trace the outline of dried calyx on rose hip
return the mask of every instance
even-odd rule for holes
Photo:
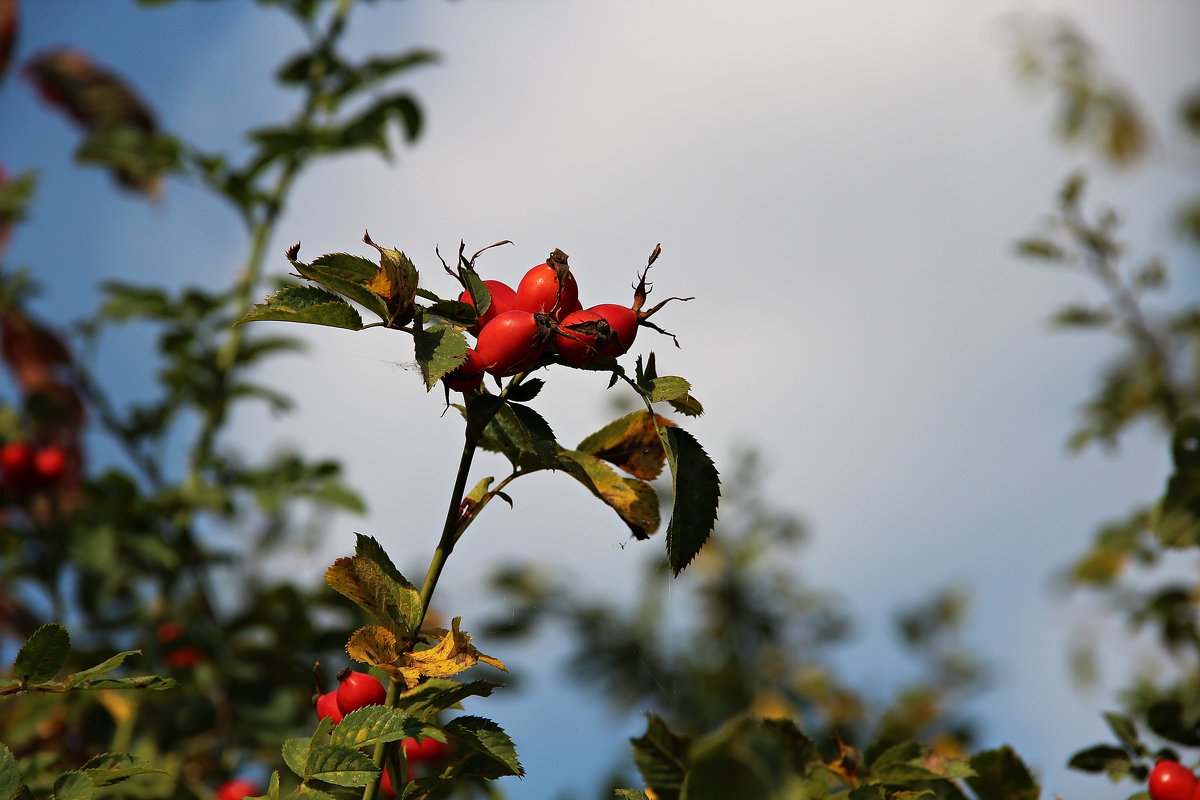
[[[529,269],[517,287],[515,308],[532,313],[547,313],[556,320],[561,320],[570,313],[581,308],[577,282],[568,265],[568,255],[556,248],[545,262]]]
[[[336,704],[341,713],[345,715],[365,706],[384,704],[386,697],[386,691],[381,682],[372,676],[366,673],[355,671],[347,667],[340,671],[337,676],[339,684],[336,694]]]

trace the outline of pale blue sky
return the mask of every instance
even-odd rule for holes
[[[1058,9],[1077,21],[1159,125],[1200,74],[1200,6],[1186,2],[658,2],[465,2],[379,4],[355,17],[351,39],[362,52],[425,46],[442,51],[445,63],[411,78],[429,116],[426,136],[391,168],[369,157],[330,162],[305,176],[273,250],[300,239],[306,254],[360,248],[360,231],[404,248],[429,275],[439,269],[432,250],[513,239],[482,264],[495,277],[512,281],[555,246],[570,252],[587,304],[620,300],[652,245],[662,241],[658,291],[699,297],[663,314],[682,351],[643,332],[637,345],[658,350],[661,370],[688,376],[709,413],[688,425],[721,465],[740,445],[760,446],[772,468],[770,495],[810,521],[815,537],[798,567],[815,584],[844,592],[860,623],[863,638],[841,660],[848,677],[868,687],[893,684],[890,610],[948,582],[969,582],[977,592],[970,638],[996,666],[997,686],[978,706],[987,743],[1012,742],[1043,775],[1047,796],[1124,797],[1127,793],[1062,768],[1069,753],[1107,735],[1097,713],[1112,706],[1111,693],[1077,694],[1066,677],[1067,636],[1075,618],[1047,588],[1054,572],[1082,549],[1096,524],[1156,495],[1167,473],[1166,447],[1136,434],[1116,458],[1063,454],[1074,413],[1111,349],[1103,340],[1049,334],[1044,320],[1059,303],[1095,296],[1078,279],[1035,269],[1011,256],[1011,241],[1036,227],[1065,173],[1088,160],[1052,139],[1050,106],[1015,80],[1004,19],[1018,9]],[[368,520],[339,519],[322,550],[280,567],[316,578],[330,558],[350,548],[353,529],[374,533],[407,568],[421,571],[443,511],[441,501],[457,458],[459,422],[399,364],[413,358],[400,336],[311,331],[312,357],[281,362],[270,375],[303,409],[282,423],[246,417],[238,434],[249,444],[305,438],[312,452],[340,454],[373,509]],[[68,162],[77,134],[10,80],[0,95],[0,159],[13,168],[37,166],[44,177],[33,221],[13,243],[14,260],[33,264],[47,291],[42,311],[68,317],[92,307],[99,278],[220,283],[232,274],[245,243],[234,216],[192,188],[173,184],[159,207],[114,192],[102,173],[79,174]],[[212,147],[235,146],[239,132],[290,111],[292,99],[271,87],[267,68],[300,44],[290,24],[247,3],[179,3],[151,12],[117,1],[42,0],[26,3],[21,57],[46,44],[74,42],[140,83],[165,124]],[[472,580],[513,550],[569,565],[581,586],[597,589],[638,580],[649,545],[629,546],[622,526],[559,476],[515,486],[516,509],[492,508],[448,567],[444,600],[470,621],[494,612]],[[546,798],[573,773],[596,775],[607,763],[593,748],[622,747],[602,711],[572,703],[550,676],[489,711],[517,737],[530,777],[509,789],[515,798]],[[1186,184],[1174,171],[1154,165],[1126,178],[1099,171],[1096,194],[1126,209],[1130,234],[1146,250],[1173,253],[1167,215]],[[538,405],[565,441],[579,439],[605,419],[603,383],[584,375],[554,376]],[[145,383],[134,342],[107,357],[133,390]],[[535,717],[551,704],[568,718],[553,736],[535,735]],[[1118,685],[1136,652],[1113,655],[1106,685]],[[393,458],[396,449],[430,455],[421,461]],[[377,420],[390,420],[395,433],[381,440]],[[686,616],[683,592],[671,601]]]

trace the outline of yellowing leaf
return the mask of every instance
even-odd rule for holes
[[[411,261],[402,251],[377,245],[365,234],[362,241],[379,251],[381,257],[379,270],[367,286],[367,288],[384,298],[391,316],[391,325],[405,325],[413,319],[415,297],[419,282],[419,273]]]
[[[409,689],[418,685],[423,677],[446,678],[459,674],[480,662],[488,664],[507,672],[506,666],[499,660],[481,653],[471,644],[471,637],[459,628],[461,617],[455,617],[452,622],[452,630],[441,629],[426,632],[441,639],[437,644],[425,650],[400,654],[389,663],[368,662],[384,668],[395,678],[403,681]],[[379,650],[370,649],[370,654],[377,656],[386,655],[387,651],[383,648]]]
[[[394,634],[381,626],[368,626],[359,629],[353,633],[346,645],[346,652],[355,661],[386,669],[398,659],[397,640]]]

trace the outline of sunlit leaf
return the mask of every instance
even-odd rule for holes
[[[321,325],[359,331],[363,326],[360,315],[341,297],[321,288],[305,286],[283,288],[249,311],[235,324],[241,324],[252,321],[286,321]]]

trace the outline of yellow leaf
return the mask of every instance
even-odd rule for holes
[[[399,657],[397,650],[397,640],[394,634],[380,626],[366,626],[354,632],[347,643],[346,650],[351,658],[358,662],[389,669]]]
[[[507,671],[506,666],[499,660],[481,653],[471,644],[471,637],[459,628],[461,617],[454,617],[451,630],[431,630],[426,633],[440,638],[437,644],[425,650],[402,654],[389,664],[379,664],[394,677],[404,682],[407,688],[414,688],[424,677],[448,678],[463,672],[481,661],[502,670]]]

